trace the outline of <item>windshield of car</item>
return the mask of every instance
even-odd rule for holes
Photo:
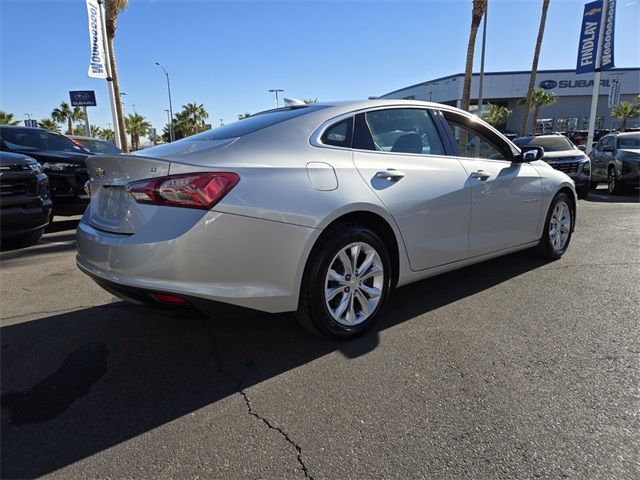
[[[257,114],[250,117],[203,132],[187,138],[190,141],[196,140],[207,141],[233,138],[242,136],[274,125],[327,107],[317,105],[313,106],[288,107]]]
[[[632,135],[618,136],[618,149],[635,149],[640,148],[640,133]]]
[[[76,138],[75,141],[79,143],[86,149],[93,153],[111,155],[119,155],[123,152],[111,143],[107,141],[92,139],[84,139]]]
[[[64,136],[41,130],[22,128],[4,128],[0,130],[0,138],[5,149],[11,151],[30,151],[47,150],[60,151],[83,152],[83,149]]]
[[[560,135],[555,136],[543,137],[523,137],[515,139],[514,143],[520,147],[527,146],[539,146],[544,148],[545,152],[554,152],[570,150],[574,150],[575,146],[565,137]]]

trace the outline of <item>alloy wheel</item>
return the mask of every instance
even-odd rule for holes
[[[343,326],[353,326],[364,322],[376,309],[381,299],[384,285],[384,268],[379,254],[370,244],[363,242],[354,242],[340,249],[331,262],[325,280],[325,303],[332,318]]]
[[[549,236],[550,242],[554,250],[561,251],[566,245],[569,238],[571,226],[571,211],[567,203],[562,200],[555,205],[549,224]]]

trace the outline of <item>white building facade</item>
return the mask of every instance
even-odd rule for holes
[[[556,104],[540,108],[537,132],[586,130],[588,126],[593,88],[593,74],[576,74],[574,70],[543,70],[536,73],[535,88],[542,88],[557,95]],[[490,103],[507,107],[512,113],[506,125],[506,132],[518,132],[522,118],[522,107],[517,102],[526,95],[531,72],[522,71],[518,72],[492,72],[484,74],[483,101],[484,109]],[[596,129],[609,128],[619,128],[621,121],[611,118],[608,102],[610,90],[613,80],[618,80],[620,87],[620,101],[633,103],[640,94],[640,68],[617,68],[602,73],[596,118]],[[416,99],[436,102],[460,107],[465,74],[457,74],[409,86],[383,95],[378,98]],[[471,89],[471,109],[476,109],[479,89],[479,74],[473,74]],[[627,121],[629,127],[640,126],[640,117]]]

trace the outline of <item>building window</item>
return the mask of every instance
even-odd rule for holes
[[[602,129],[604,124],[604,117],[599,115],[596,119],[595,125],[595,129]],[[587,130],[588,130],[589,126],[589,121],[590,117],[582,117],[583,126],[582,129]]]
[[[544,119],[538,119],[536,123],[536,129],[535,133],[538,134],[543,134],[553,132],[553,118],[546,118]]]
[[[567,124],[566,131],[574,131],[578,130],[578,126],[579,118],[577,117],[569,117],[571,118],[567,118]]]
[[[556,130],[560,132],[565,132],[569,129],[567,127],[568,123],[568,119],[565,117],[558,117],[556,121]]]

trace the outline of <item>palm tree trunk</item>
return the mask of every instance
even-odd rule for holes
[[[68,118],[67,116],[68,126],[68,131],[67,133],[68,135],[72,135],[73,134],[72,119],[70,115]]]
[[[626,129],[627,125],[627,117],[623,117],[621,127],[620,129],[623,133]]]
[[[468,43],[465,72],[461,109],[469,112],[470,102],[470,92],[472,77],[473,62],[476,38],[479,25],[479,19],[477,24],[473,18]]]
[[[114,92],[117,118],[119,129],[121,148],[124,152],[128,152],[127,139],[122,108],[120,92],[119,81],[116,67],[113,37],[109,37],[108,40],[109,56],[112,80],[114,88]]]
[[[539,115],[539,107],[536,107],[534,110],[532,125],[532,131],[534,135],[537,133],[537,123]]]
[[[527,102],[524,108],[523,117],[520,128],[520,136],[525,135],[527,128],[529,113],[531,106],[531,99],[535,86],[535,79],[536,77],[540,51],[546,22],[547,10],[548,10],[549,0],[543,0],[542,12],[534,54],[529,84],[527,94]],[[534,125],[534,131],[535,129],[535,123]]]

